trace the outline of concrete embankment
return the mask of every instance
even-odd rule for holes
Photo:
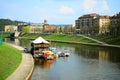
[[[25,53],[23,52],[24,48],[22,48],[22,47],[11,44],[9,44],[9,45],[14,47],[20,50],[21,52],[22,50],[22,60],[18,68],[5,80],[29,80],[31,76],[34,69],[34,60],[31,54]]]

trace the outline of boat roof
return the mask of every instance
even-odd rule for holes
[[[44,43],[48,44],[50,43],[41,37],[39,37],[33,41],[31,42],[33,43],[37,43],[35,44],[40,43]]]

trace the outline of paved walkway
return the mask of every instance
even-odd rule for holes
[[[97,44],[87,43],[91,45],[92,44],[93,45],[104,46],[109,47],[113,47],[120,48],[120,46],[118,45],[114,45],[108,44],[104,42],[91,38],[80,34],[77,36],[80,36],[90,39],[99,43],[101,44]]]
[[[106,44],[107,46],[107,43],[94,39],[80,34],[77,36],[81,36],[88,39],[95,41],[101,44]]]
[[[25,50],[21,47],[11,44],[9,44],[9,45],[14,47],[20,50],[21,52],[22,50],[22,59],[21,63],[17,69],[5,80],[29,80],[30,76],[31,76],[34,68],[34,62],[33,58],[31,54],[24,53],[23,50]]]

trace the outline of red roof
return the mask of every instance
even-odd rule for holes
[[[43,28],[48,29],[56,29],[58,27],[54,26],[46,26]]]
[[[90,15],[93,16],[95,17],[99,15],[95,13],[94,13]]]

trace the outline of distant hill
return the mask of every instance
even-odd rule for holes
[[[15,19],[15,21],[8,19],[0,19],[0,31],[3,31],[4,30],[4,26],[7,25],[17,25],[19,23],[26,23],[22,21],[16,21]]]

